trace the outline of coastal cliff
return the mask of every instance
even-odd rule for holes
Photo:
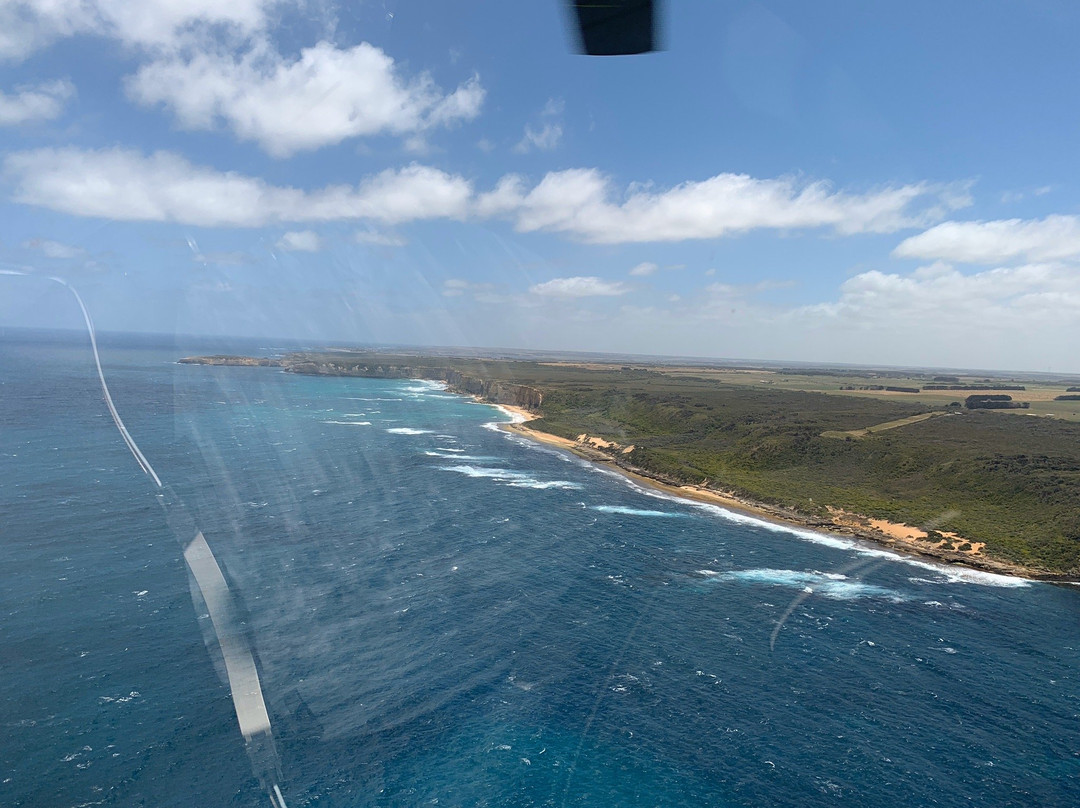
[[[447,382],[449,390],[474,396],[492,403],[523,408],[532,412],[539,412],[543,397],[538,389],[526,385],[488,380],[466,375],[454,370],[448,370],[443,380]]]
[[[329,357],[309,354],[289,354],[280,358],[264,358],[224,355],[184,357],[178,361],[182,364],[196,364],[218,366],[261,366],[278,367],[289,373],[322,376],[346,376],[370,378],[418,379],[445,382],[450,392],[469,395],[490,403],[517,407],[538,413],[543,397],[539,389],[526,385],[492,380],[466,374],[451,367],[406,364],[386,364],[353,358],[348,355]]]

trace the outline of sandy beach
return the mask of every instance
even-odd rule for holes
[[[927,541],[927,532],[917,527],[864,516],[832,508],[829,519],[812,518],[774,506],[755,502],[697,485],[672,485],[649,475],[641,469],[630,469],[617,462],[613,452],[600,450],[595,439],[585,435],[573,440],[531,429],[525,424],[541,415],[519,407],[495,405],[514,420],[501,425],[503,429],[544,444],[566,450],[592,462],[601,463],[636,483],[679,498],[711,504],[778,524],[812,529],[822,533],[856,538],[908,555],[985,572],[1033,579],[1069,581],[1073,578],[989,557],[982,553],[984,543],[942,531],[943,539],[936,542]],[[607,449],[611,446],[607,441],[598,441]]]

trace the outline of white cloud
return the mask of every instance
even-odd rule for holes
[[[125,221],[174,222],[205,227],[254,227],[281,222],[310,222],[366,219],[390,225],[420,219],[465,217],[473,191],[467,179],[417,164],[371,176],[356,186],[330,186],[314,191],[271,185],[260,179],[195,165],[171,152],[157,152],[148,156],[132,150],[118,148],[93,151],[66,148],[10,153],[4,160],[4,176],[13,187],[13,200],[73,215]]]
[[[840,234],[898,228],[918,217],[932,215],[933,208],[913,210],[913,202],[960,204],[944,190],[915,185],[862,196],[827,192],[821,184],[797,187],[789,180],[756,180],[745,176],[723,175],[658,193],[636,190],[620,205],[610,201],[607,181],[594,169],[578,169],[553,173],[527,192],[521,177],[505,175],[489,193],[475,194],[469,179],[416,163],[370,176],[356,185],[338,185],[312,190],[273,185],[259,178],[195,165],[173,152],[142,153],[124,148],[90,150],[49,148],[8,154],[3,161],[3,173],[15,201],[73,215],[128,221],[159,221],[211,227],[259,227],[267,224],[362,220],[384,227],[425,219],[510,216],[520,231],[555,231],[595,243],[715,238],[755,228],[829,227]],[[397,236],[358,234],[357,241],[397,245]],[[1068,248],[1030,254],[1063,255],[1080,252],[1080,247]],[[655,271],[647,261],[630,271],[640,277]],[[936,232],[936,228],[903,243],[897,252]],[[1054,217],[1077,227],[1072,217]]]
[[[906,275],[875,270],[862,273],[844,281],[837,301],[800,308],[796,313],[845,323],[851,329],[870,328],[877,330],[913,334],[919,331],[954,332],[968,340],[976,333],[979,340],[991,339],[996,333],[1004,339],[1020,341],[1038,349],[1035,333],[1042,332],[1049,338],[1060,326],[1066,326],[1074,333],[1080,330],[1080,275],[1073,267],[1051,264],[1030,264],[963,274],[948,264],[938,262]]]
[[[425,156],[430,154],[433,150],[431,145],[423,133],[417,133],[406,138],[402,144],[405,151],[416,156]]]
[[[523,334],[525,343],[548,340],[549,348],[571,350],[587,344],[596,350],[759,359],[980,368],[1080,371],[1074,346],[1080,343],[1080,273],[1065,265],[1032,265],[970,273],[937,263],[909,273],[869,271],[851,278],[822,303],[794,307],[762,300],[754,293],[788,284],[771,279],[745,286],[718,285],[676,299],[656,294],[641,307],[608,297],[600,306],[587,299],[573,301],[574,305],[530,305],[527,299],[504,299],[500,318],[472,318],[487,344],[507,344],[506,334]]]
[[[355,240],[359,243],[376,246],[399,247],[407,245],[408,241],[403,237],[397,234],[368,229],[368,230],[357,231],[354,235]]]
[[[479,76],[474,74],[471,78],[461,85],[452,93],[444,97],[434,105],[427,118],[427,125],[432,126],[450,126],[462,121],[475,119],[479,115],[486,93],[479,80]]]
[[[325,41],[300,51],[298,59],[286,59],[262,41],[244,54],[198,52],[190,56],[170,55],[144,65],[127,81],[127,92],[134,101],[149,106],[160,104],[173,112],[180,127],[192,130],[211,130],[224,123],[239,139],[258,143],[266,152],[278,157],[335,144],[349,138],[379,134],[416,135],[434,127],[444,127],[477,117],[486,92],[475,75],[450,94],[443,94],[425,73],[411,80],[403,77],[393,58],[367,42],[343,50]]]
[[[719,282],[715,282],[706,286],[704,291],[710,296],[719,297],[728,297],[741,296],[744,291],[735,285]]]
[[[280,249],[287,251],[295,251],[316,252],[320,250],[322,246],[322,239],[316,232],[309,230],[301,231],[287,231],[275,245]]]
[[[0,4],[0,58],[21,59],[60,38],[83,34],[114,38],[129,46],[164,48],[176,46],[181,37],[209,27],[222,28],[239,35],[248,35],[266,28],[268,11],[274,7],[296,3],[289,0],[232,0],[224,3],[217,0],[64,0],[3,0]]]
[[[545,117],[552,117],[562,115],[565,110],[565,99],[551,97],[547,101],[540,114]]]
[[[530,125],[526,125],[523,137],[514,148],[514,152],[522,154],[527,153],[532,150],[549,151],[557,147],[561,139],[563,132],[561,124],[555,123],[545,123],[542,127],[535,129]]]
[[[900,243],[893,252],[898,257],[986,264],[1011,262],[1017,260],[1035,262],[1080,259],[1080,217],[1069,215],[1052,215],[1040,220],[1011,219],[1007,220],[963,222],[945,222]]]
[[[721,174],[700,182],[688,182],[658,193],[632,186],[622,200],[614,199],[610,181],[596,169],[572,169],[549,173],[530,190],[521,176],[505,175],[494,190],[479,197],[477,208],[482,214],[512,217],[519,232],[544,230],[563,233],[591,243],[624,243],[716,238],[760,228],[793,229],[828,227],[841,234],[868,232],[891,232],[902,228],[929,224],[951,210],[971,203],[964,189],[920,183],[859,194],[834,191],[824,182],[802,183],[792,178],[758,179],[745,175]]]
[[[513,299],[509,296],[495,293],[493,284],[487,283],[476,283],[454,277],[443,282],[442,296],[449,298],[461,297],[468,294],[476,301],[481,303],[496,304],[504,303]]]
[[[550,151],[556,148],[561,140],[563,133],[563,127],[560,119],[565,109],[565,104],[562,98],[549,98],[540,113],[541,122],[539,126],[526,125],[522,139],[515,145],[513,151],[520,154],[524,154],[534,150],[543,151]]]
[[[619,296],[628,292],[629,288],[619,282],[606,281],[594,276],[557,278],[549,281],[531,286],[529,291],[533,294],[541,296],[575,298],[597,296]]]
[[[254,264],[254,259],[250,254],[240,251],[214,251],[207,253],[196,252],[192,256],[192,261],[196,263],[207,264],[213,264],[221,266],[242,266]]]
[[[629,271],[629,275],[637,277],[642,277],[649,276],[655,273],[659,268],[658,264],[651,262],[641,262],[635,266]]]
[[[33,239],[22,244],[25,248],[40,250],[47,258],[64,259],[69,259],[79,257],[85,254],[85,250],[81,248],[46,239]]]
[[[1034,264],[964,273],[945,263],[934,263],[907,274],[874,270],[858,274],[843,283],[835,300],[797,308],[770,318],[767,333],[784,337],[775,355],[874,364],[902,364],[947,367],[1079,371],[1074,345],[1080,344],[1080,275],[1074,267],[1057,264]]]
[[[1033,196],[1037,197],[1045,195],[1053,191],[1053,186],[1041,186],[1030,190],[1024,191],[1011,190],[1005,191],[1001,194],[1000,201],[1004,204],[1010,204],[1022,201],[1029,196]]]
[[[486,92],[475,75],[447,94],[440,90],[426,73],[408,77],[382,49],[368,43],[342,48],[324,40],[291,58],[279,54],[268,38],[272,22],[283,8],[305,6],[304,0],[129,0],[0,0],[0,59],[20,59],[58,39],[80,34],[112,38],[148,59],[125,84],[130,99],[147,106],[160,105],[171,111],[180,127],[197,130],[230,129],[240,139],[256,142],[271,155],[282,156],[337,143],[348,138],[377,134],[411,135],[413,145],[423,143],[422,132],[474,119],[479,114]]]
[[[69,80],[58,80],[18,87],[14,93],[8,94],[0,91],[0,126],[8,126],[56,119],[60,115],[66,102],[75,95],[75,87]]]
[[[743,298],[763,293],[771,290],[789,288],[796,285],[794,281],[766,279],[754,283],[738,284],[731,284],[720,282],[715,282],[706,286],[704,290],[707,294],[719,298]]]
[[[471,285],[468,281],[461,279],[449,279],[444,281],[442,294],[447,297],[457,297],[463,295],[465,291],[469,289]]]

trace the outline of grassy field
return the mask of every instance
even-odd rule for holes
[[[947,406],[968,396],[970,391],[932,391],[918,394],[844,390],[840,388],[873,384],[922,388],[932,378],[924,375],[788,374],[774,371],[464,359],[355,354],[332,360],[343,368],[363,363],[453,368],[480,378],[533,386],[543,392],[542,417],[529,426],[572,440],[583,432],[635,448],[627,457],[635,466],[677,481],[708,485],[762,502],[784,506],[809,515],[826,515],[826,506],[916,526],[929,525],[986,543],[986,555],[1050,570],[1080,574],[1080,422],[1075,421],[1080,402],[1053,402],[1067,384],[1008,379],[1029,389],[1009,392],[1015,399],[1033,402],[1029,411],[969,410]]]
[[[749,370],[739,369],[707,369],[692,367],[665,367],[665,371],[671,375],[713,380],[727,384],[768,387],[772,389],[821,393],[882,400],[903,399],[942,408],[953,402],[961,402],[972,393],[994,391],[939,391],[921,389],[928,384],[936,384],[932,371],[916,374],[895,372],[884,375],[879,371],[837,371],[826,374],[800,373],[796,375],[768,369]],[[1028,401],[1031,405],[1029,410],[996,410],[998,414],[1058,417],[1067,420],[1080,421],[1080,401],[1053,401],[1056,396],[1065,394],[1067,388],[1080,384],[1080,380],[1070,376],[1052,380],[1028,376],[989,377],[979,374],[958,376],[957,384],[1007,384],[1025,386],[1025,391],[1001,390],[1019,401]],[[919,388],[919,393],[843,389],[873,385]]]

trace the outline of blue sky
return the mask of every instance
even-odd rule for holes
[[[100,329],[391,343],[494,346],[818,361],[1080,371],[1080,218],[1077,214],[1080,7],[1068,2],[867,3],[668,3],[664,53],[596,59],[574,54],[563,4],[408,0],[339,4],[298,0],[0,1],[0,268],[63,276],[81,290]],[[0,325],[78,326],[78,313],[60,288],[37,278],[2,277]]]

